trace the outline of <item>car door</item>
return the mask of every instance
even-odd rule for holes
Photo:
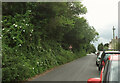
[[[108,83],[109,75],[108,76],[109,68],[109,60],[107,60],[107,61],[104,68],[103,73],[102,79],[102,83]]]

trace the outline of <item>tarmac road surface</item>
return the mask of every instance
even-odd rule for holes
[[[64,65],[60,66],[45,74],[46,75],[38,76],[38,77],[33,79],[32,81],[86,81],[90,78],[99,77],[99,73],[97,69],[97,67],[95,63],[96,63],[96,56],[93,54],[88,54],[87,56],[80,58]]]

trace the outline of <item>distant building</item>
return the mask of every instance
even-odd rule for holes
[[[119,40],[116,35],[116,38],[112,39],[109,43],[109,49],[114,49],[114,50],[118,49],[118,42],[120,41],[120,37]]]
[[[109,48],[107,49],[113,49],[113,45],[111,40],[109,43]]]

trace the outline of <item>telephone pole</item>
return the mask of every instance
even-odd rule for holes
[[[115,29],[113,25],[113,41],[112,39],[113,43],[113,45],[114,51],[116,49],[116,45],[115,42],[116,44],[115,39]]]
[[[115,39],[115,29],[113,25],[113,39]]]

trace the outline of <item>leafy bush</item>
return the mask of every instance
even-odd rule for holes
[[[15,49],[10,49],[9,47],[5,46],[3,48],[3,64],[2,62],[3,66],[3,82],[10,81],[21,81],[27,79],[36,75],[37,74],[39,74],[49,69],[54,67],[71,61],[75,59],[76,55],[70,51],[67,51],[63,49],[59,46],[54,49],[51,47],[52,48],[47,48],[50,47],[50,46],[46,44],[46,42],[43,43],[45,43],[44,47],[44,48],[40,45],[41,46],[41,50],[44,50],[39,52],[38,47],[33,44],[34,47],[36,47],[34,51],[28,52],[26,51],[27,49],[25,51],[20,49],[21,48]],[[53,44],[55,45],[59,45],[59,44],[54,42]],[[18,50],[17,51],[17,52],[14,51]],[[39,45],[38,46],[39,48]]]
[[[3,16],[3,20],[2,24],[3,30],[2,28],[3,35],[2,33],[3,37],[3,42],[4,40],[3,44],[4,43],[10,47],[14,47],[17,46],[21,47],[22,45],[26,45],[25,44],[30,42],[31,40],[32,42],[32,37],[33,33],[34,29],[33,31],[33,26],[30,22],[30,17],[29,19],[30,12],[28,11],[27,10],[26,14],[22,15],[18,14],[15,15],[14,18],[11,16]]]

